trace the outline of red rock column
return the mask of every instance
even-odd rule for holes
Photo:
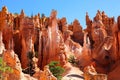
[[[5,49],[2,39],[2,32],[0,30],[0,54],[2,54]]]

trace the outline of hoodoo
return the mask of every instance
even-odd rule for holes
[[[114,18],[115,17],[108,17],[103,10],[103,12],[102,12],[98,10],[92,21],[89,16],[87,11],[85,18],[86,20],[86,26],[87,26],[84,30],[79,22],[76,18],[71,24],[67,24],[67,19],[64,17],[60,19],[57,18],[57,11],[53,9],[49,17],[46,17],[45,15],[38,13],[37,15],[33,15],[29,17],[25,14],[23,10],[22,10],[20,14],[14,14],[9,12],[7,8],[7,7],[4,6],[0,12],[0,56],[1,62],[4,61],[5,63],[4,67],[0,68],[0,74],[9,80],[57,80],[58,76],[62,76],[64,78],[63,79],[70,76],[73,77],[81,78],[81,80],[112,80],[116,80],[120,79],[120,75],[119,77],[120,71],[120,15],[117,19],[117,23]],[[64,73],[59,75],[53,73],[51,73],[56,71],[61,73],[62,69],[60,68],[65,68],[65,72]],[[12,72],[2,72],[2,68],[5,68],[7,71],[8,65]],[[52,63],[50,62],[54,62],[54,64],[52,64],[52,69],[50,68],[48,64]],[[84,74],[84,76],[79,73],[80,72]],[[55,63],[59,61],[59,64]],[[72,72],[76,74],[71,74]],[[0,66],[2,65],[0,62]],[[77,70],[76,72],[73,70]],[[1,80],[1,75],[0,78]]]

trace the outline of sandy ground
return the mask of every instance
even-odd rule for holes
[[[64,66],[66,71],[65,72],[63,75],[64,77],[63,76],[62,80],[84,80],[83,76],[83,72],[78,68],[74,66],[73,66],[69,63],[68,63]]]

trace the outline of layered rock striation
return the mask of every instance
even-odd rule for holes
[[[43,70],[44,66],[48,64],[52,61],[59,61],[61,66],[63,67],[68,61],[67,60],[69,56],[70,55],[74,55],[77,61],[78,61],[78,65],[82,70],[86,67],[90,65],[93,65],[97,72],[100,73],[104,73],[108,75],[108,80],[110,80],[115,77],[117,77],[118,78],[113,80],[118,80],[119,76],[117,70],[119,70],[120,50],[120,15],[117,19],[117,21],[114,20],[114,17],[109,17],[104,13],[106,12],[101,12],[98,10],[96,15],[93,20],[90,19],[88,13],[86,13],[86,29],[82,29],[82,27],[77,19],[75,19],[72,24],[67,25],[67,20],[64,16],[62,19],[58,19],[57,16],[57,11],[53,10],[52,11],[49,18],[44,15],[41,16],[39,13],[37,15],[29,17],[25,15],[24,11],[22,10],[20,14],[13,14],[9,12],[8,11],[7,7],[4,6],[0,12],[0,55],[3,56],[6,63],[13,68],[15,74],[10,77],[15,77],[15,80],[19,80],[20,78],[26,76],[22,73],[22,69],[29,70],[29,69],[33,71],[32,75],[36,73],[37,74],[39,73],[39,69]],[[46,77],[45,72],[41,72],[43,73],[44,77]],[[57,79],[53,77],[54,79],[55,80]],[[17,76],[14,75],[16,74]]]

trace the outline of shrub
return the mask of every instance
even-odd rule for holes
[[[34,56],[34,53],[31,51],[27,53],[28,61],[29,61],[27,65],[27,68],[23,69],[22,72],[25,72],[23,73],[28,74],[32,76],[35,72],[34,69],[34,64],[33,66],[34,62],[33,60],[32,60]]]
[[[38,58],[38,52],[36,50],[35,55],[35,57]]]
[[[12,71],[13,71],[11,67],[10,67],[4,62],[2,57],[0,57],[0,78],[1,80],[5,77],[3,77],[3,73],[12,73]]]
[[[58,66],[59,64],[59,62],[55,61],[53,61],[48,64],[49,66],[49,68],[53,75],[59,80],[61,80],[63,72],[65,71],[64,68],[60,67],[62,66]]]
[[[73,55],[70,55],[68,59],[68,63],[69,62],[74,65],[77,66],[77,61]]]

